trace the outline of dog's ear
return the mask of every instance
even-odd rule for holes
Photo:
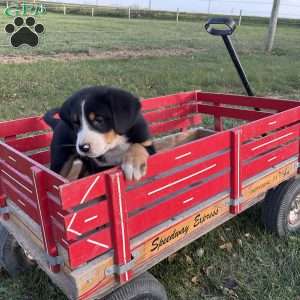
[[[68,125],[72,126],[71,113],[71,106],[72,98],[68,98],[63,104],[60,109],[59,115],[61,119],[61,120],[65,121]]]
[[[120,90],[115,90],[110,96],[110,102],[115,130],[119,134],[123,134],[127,132],[135,123],[137,119],[141,106],[139,99],[135,96],[128,92]]]

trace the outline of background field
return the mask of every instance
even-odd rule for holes
[[[115,85],[129,90],[143,97],[155,96],[187,90],[198,89],[209,91],[243,93],[241,86],[220,39],[208,35],[203,28],[203,22],[180,22],[149,20],[134,20],[68,15],[48,14],[37,20],[45,25],[46,29],[41,46],[36,49],[15,50],[7,46],[7,37],[1,30],[0,39],[0,115],[1,120],[42,113],[48,108],[63,102],[66,97],[83,86],[98,84]],[[300,300],[300,238],[296,236],[281,240],[264,231],[259,220],[260,208],[256,207],[220,227],[157,266],[152,271],[165,285],[171,299],[251,299]],[[295,25],[285,25],[279,26],[275,48],[272,54],[263,53],[265,35],[267,31],[266,25],[249,24],[239,28],[233,39],[249,77],[258,95],[271,95],[279,97],[300,99],[300,27]],[[0,299],[22,300],[29,299],[39,300],[66,299],[52,284],[41,271],[36,270],[13,281],[7,275],[4,271],[0,272]],[[0,29],[12,19],[1,17]]]

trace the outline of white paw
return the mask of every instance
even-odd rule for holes
[[[148,152],[146,150],[142,145],[138,144],[133,144],[128,150],[124,156],[122,165],[121,166],[125,174],[126,179],[129,180],[133,180],[137,181],[141,179],[142,177],[146,175],[147,171],[147,160],[149,156]]]
[[[143,165],[127,163],[123,163],[122,166],[123,171],[124,171],[126,179],[129,180],[133,180],[137,181],[141,179],[142,177],[146,175],[146,166],[144,163]]]

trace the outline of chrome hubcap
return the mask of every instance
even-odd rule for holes
[[[300,194],[298,194],[294,200],[291,205],[290,211],[288,215],[288,221],[289,225],[293,227],[299,225],[300,223]]]

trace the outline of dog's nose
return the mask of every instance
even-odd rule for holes
[[[81,151],[84,153],[88,153],[90,150],[90,145],[88,144],[81,144],[83,145],[79,145],[80,152]]]

